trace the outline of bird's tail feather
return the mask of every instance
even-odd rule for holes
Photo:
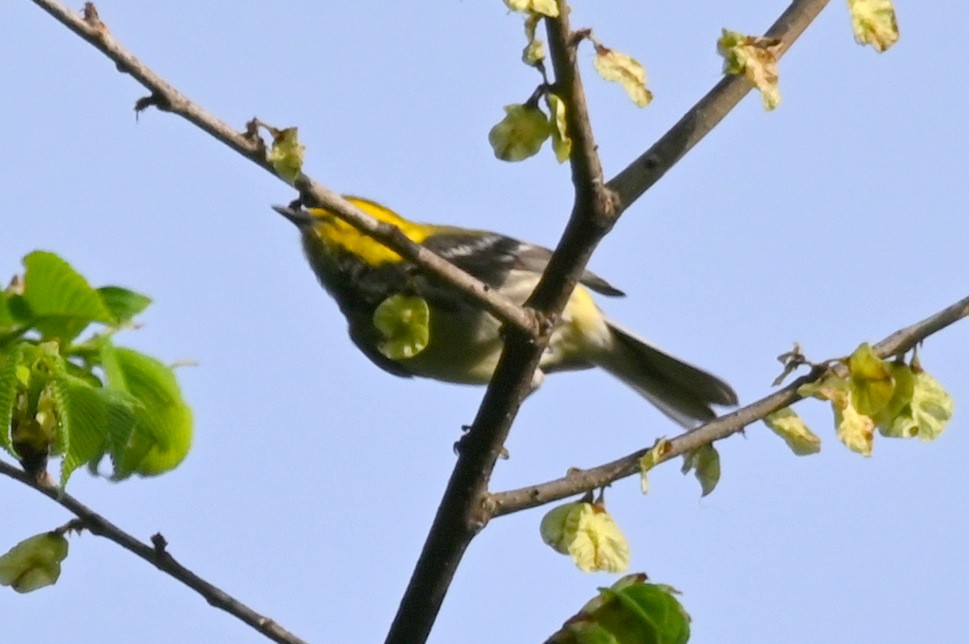
[[[624,382],[646,398],[677,423],[688,429],[717,416],[709,405],[737,405],[737,395],[728,384],[709,373],[673,357],[613,323],[608,322],[613,341],[596,359],[597,364]]]

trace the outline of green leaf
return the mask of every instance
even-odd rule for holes
[[[551,17],[558,17],[559,11],[557,0],[503,0],[509,9],[516,12],[538,14]]]
[[[646,78],[644,66],[635,59],[623,53],[602,46],[597,44],[594,66],[599,75],[605,80],[619,83],[624,89],[632,101],[639,107],[646,107],[652,100],[653,96],[646,86]]]
[[[627,540],[606,510],[603,505],[582,501],[561,505],[548,512],[542,520],[540,530],[543,540],[555,550],[563,554],[568,554],[579,568],[586,572],[602,571],[619,572],[629,566],[629,549]]]
[[[10,586],[19,593],[26,593],[55,583],[59,577],[61,570],[60,562],[66,558],[68,553],[68,541],[60,532],[48,532],[36,535],[21,542],[0,557],[0,586]]]
[[[16,454],[12,447],[11,422],[20,384],[18,377],[18,368],[22,365],[24,354],[24,343],[17,343],[8,349],[0,358],[0,447],[16,457]]]
[[[147,296],[121,287],[111,286],[105,286],[97,289],[105,306],[112,316],[116,324],[124,324],[143,311],[153,301]]]
[[[690,617],[675,596],[676,591],[667,585],[647,583],[645,574],[639,573],[623,577],[610,588],[601,588],[599,596],[587,603],[580,612],[568,620],[560,631],[554,634],[547,642],[554,644],[685,644],[690,638]]]
[[[847,364],[850,374],[850,391],[852,402],[859,413],[869,416],[874,416],[887,406],[892,397],[895,387],[895,383],[889,365],[875,355],[868,343],[862,343],[848,359]]]
[[[853,451],[867,457],[871,455],[873,447],[873,439],[875,423],[871,417],[859,412],[848,394],[847,398],[837,398],[832,401],[837,435],[844,445]]]
[[[187,456],[192,440],[192,412],[183,398],[172,369],[153,358],[130,349],[114,348],[102,351],[102,357],[108,350],[112,355],[104,362],[109,389],[129,394],[138,403],[134,406],[135,426],[130,439],[120,452],[111,451],[115,469],[114,478],[120,480],[134,473],[147,476],[160,474],[175,468]]]
[[[83,380],[66,374],[52,381],[52,388],[61,425],[60,432],[63,437],[61,451],[63,455],[60,481],[63,488],[72,473],[80,466],[100,457],[105,451],[107,446],[126,444],[132,433],[135,423],[135,414],[132,400],[124,393],[91,386]]]
[[[648,471],[656,465],[664,460],[666,456],[672,448],[672,445],[668,439],[664,438],[659,438],[656,442],[653,447],[640,458],[638,463],[640,471],[641,485],[642,494],[647,494],[649,490],[648,475]]]
[[[706,496],[714,490],[719,480],[721,472],[719,454],[712,444],[706,444],[684,454],[684,463],[681,469],[683,474],[687,474],[690,470],[694,470],[695,475],[701,486],[702,496]]]
[[[886,437],[908,438],[917,437],[923,441],[931,441],[940,435],[945,428],[954,411],[953,400],[937,381],[924,371],[915,372],[905,365],[894,365],[893,372],[897,381],[896,391],[897,395],[878,418],[879,432]]]
[[[542,41],[536,37],[536,30],[542,16],[536,14],[532,14],[526,17],[524,25],[527,44],[523,50],[522,55],[522,60],[526,65],[535,66],[542,62],[545,57],[544,46]]]
[[[543,143],[552,134],[552,127],[547,116],[537,107],[525,104],[513,104],[505,107],[506,117],[490,130],[488,137],[496,157],[501,160],[512,162],[521,161],[534,155],[540,150]]]
[[[92,322],[114,324],[114,319],[98,292],[64,260],[51,252],[35,251],[23,258],[25,269],[23,297],[34,318],[34,323],[45,339],[58,338],[65,342],[72,340]]]
[[[299,142],[297,127],[293,127],[280,130],[271,130],[273,137],[273,143],[270,150],[267,154],[267,159],[279,176],[292,185],[301,172],[305,151],[305,147]]]
[[[783,438],[791,450],[798,456],[808,455],[820,452],[821,439],[811,431],[797,414],[787,406],[765,417],[764,421],[767,426],[779,436]]]
[[[567,132],[566,111],[566,104],[561,98],[549,92],[546,96],[547,103],[552,117],[551,121],[552,127],[552,143],[556,158],[559,163],[563,163],[570,158],[572,141]]]
[[[422,297],[397,294],[389,297],[378,306],[373,315],[373,323],[384,338],[378,345],[378,350],[387,357],[393,360],[409,359],[417,355],[426,347],[429,340],[429,308],[426,301]]]
[[[11,310],[9,305],[10,295],[4,291],[0,291],[0,336],[15,329],[19,326],[18,321]]]

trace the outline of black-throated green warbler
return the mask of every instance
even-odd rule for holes
[[[348,321],[350,337],[360,350],[379,367],[398,376],[421,376],[456,383],[486,384],[493,375],[502,347],[499,320],[460,297],[450,288],[419,273],[399,255],[324,209],[274,207],[277,211],[300,228],[305,255],[324,288],[334,297]],[[737,397],[729,385],[712,375],[667,354],[607,319],[594,301],[588,289],[611,297],[623,293],[588,270],[576,287],[549,342],[533,384],[538,387],[545,373],[600,366],[630,386],[678,423],[688,428],[715,416],[709,405],[736,405]],[[411,222],[377,203],[348,196],[346,200],[377,219],[397,226],[404,234],[520,304],[532,293],[552,254],[547,249],[491,232]],[[392,296],[404,294],[421,298],[427,305],[427,343],[412,357],[390,357],[379,349],[385,337],[375,324],[375,311]]]

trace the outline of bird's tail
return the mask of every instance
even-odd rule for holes
[[[710,420],[717,416],[710,406],[714,404],[732,406],[738,403],[737,395],[729,385],[715,376],[680,360],[666,353],[611,322],[607,322],[611,335],[611,341],[596,358],[596,363],[634,389],[680,425],[689,428]]]

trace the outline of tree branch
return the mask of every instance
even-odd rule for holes
[[[575,45],[568,21],[568,7],[560,1],[561,14],[557,19],[546,18],[550,52],[556,79],[556,91],[566,104],[567,125],[572,141],[571,165],[575,199],[569,224],[542,277],[527,304],[547,317],[541,336],[535,339],[513,329],[506,330],[503,352],[470,430],[460,443],[459,456],[424,546],[387,637],[387,643],[425,642],[462,557],[471,540],[482,530],[492,516],[488,488],[491,475],[522,401],[532,388],[532,380],[551,332],[592,252],[614,222],[614,200],[605,186],[576,62]]]
[[[461,559],[471,540],[495,514],[496,508],[486,486],[524,396],[530,391],[531,380],[552,329],[596,246],[614,224],[623,207],[622,193],[604,183],[575,57],[575,39],[568,22],[569,8],[560,0],[560,18],[546,20],[550,56],[555,74],[555,90],[566,104],[568,131],[573,140],[571,163],[575,200],[569,223],[534,293],[526,302],[550,321],[537,340],[511,330],[507,333],[504,351],[469,433],[461,440],[459,457],[386,641],[390,643],[425,642]],[[772,28],[789,45],[826,3],[826,0],[796,0]],[[712,127],[698,128],[686,117],[666,136],[691,142],[677,154],[651,158],[655,182]],[[746,80],[726,98],[717,98],[714,102],[725,115],[750,89]],[[634,171],[619,186],[641,184]]]
[[[84,17],[78,16],[55,0],[31,0],[114,62],[120,72],[131,75],[152,94],[138,101],[136,111],[151,105],[184,118],[265,170],[278,177],[277,173],[267,160],[264,142],[256,135],[237,131],[186,97],[116,41],[104,23],[99,19],[92,3],[86,3]],[[453,286],[458,293],[487,310],[497,318],[533,338],[539,334],[540,326],[534,314],[442,258],[410,240],[395,226],[377,220],[354,206],[329,189],[307,177],[301,177],[296,186],[306,204],[325,208],[348,223],[392,249],[431,275]]]
[[[639,472],[639,461],[650,449],[644,448],[614,461],[585,470],[572,470],[563,478],[491,495],[491,501],[495,509],[494,516],[502,516],[594,490]],[[797,379],[783,388],[753,403],[670,440],[671,448],[659,462],[667,461],[697,448],[732,435],[777,410],[803,399],[797,392],[800,386],[818,380],[827,373],[827,368],[815,367],[810,373]],[[958,321],[969,316],[969,296],[923,320],[896,332],[874,345],[873,350],[882,359],[906,352],[933,334]]]
[[[614,177],[607,184],[618,196],[620,213],[625,210],[654,184],[681,158],[717,125],[744,97],[753,87],[743,76],[726,75],[672,127],[669,131],[644,153]],[[782,56],[824,8],[829,0],[795,0],[767,31],[765,36],[779,39],[778,56]]]
[[[24,484],[47,496],[75,515],[84,527],[93,534],[109,539],[199,593],[210,605],[225,611],[274,641],[289,644],[305,644],[304,640],[291,633],[269,618],[259,614],[224,591],[203,579],[179,563],[167,552],[165,540],[159,533],[152,537],[153,546],[144,543],[119,528],[59,488],[43,486],[28,475],[8,463],[0,461],[0,473]]]

